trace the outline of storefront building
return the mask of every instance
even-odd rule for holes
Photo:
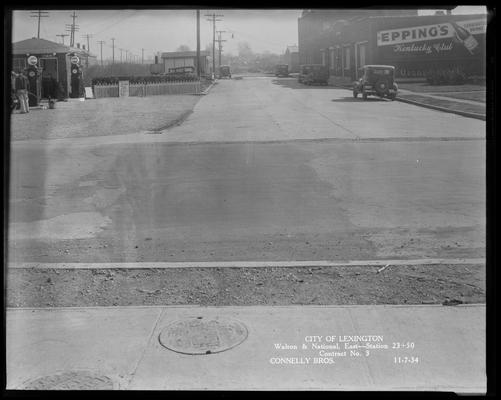
[[[70,96],[72,87],[71,83],[72,79],[71,74],[76,64],[83,75],[87,66],[97,64],[96,57],[87,52],[84,46],[72,47],[58,43],[43,39],[32,38],[25,40],[13,43],[12,48],[12,70],[23,70],[29,66],[29,60],[36,60],[36,66],[40,72],[41,86],[41,98],[47,98],[49,95],[49,86],[45,83],[54,80],[62,92],[58,95],[65,98]],[[72,60],[74,61],[79,60],[75,64]]]
[[[289,72],[294,73],[299,72],[299,55],[298,46],[294,45],[292,46],[287,46],[287,48],[284,54],[284,63],[288,65]]]
[[[479,15],[455,15],[409,16],[405,15],[349,16],[350,17],[332,15],[332,22],[320,24],[321,29],[317,26],[316,34],[301,38],[303,30],[299,30],[299,48],[301,63],[318,63],[328,66],[331,76],[346,81],[351,81],[358,78],[360,68],[367,64],[377,64],[394,65],[396,69],[396,77],[402,79],[424,79],[430,71],[457,69],[468,75],[485,76],[485,37],[487,21],[486,14]]]

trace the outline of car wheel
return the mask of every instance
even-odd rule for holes
[[[358,97],[358,92],[355,90],[353,90],[353,97],[356,98]]]
[[[362,94],[363,100],[367,100],[368,95],[366,94],[368,93],[364,93]]]

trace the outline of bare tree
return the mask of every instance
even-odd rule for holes
[[[177,49],[177,51],[181,52],[182,51],[189,51],[191,50],[189,46],[182,44],[184,45],[180,45]]]

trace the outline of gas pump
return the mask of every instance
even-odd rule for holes
[[[29,84],[28,99],[30,107],[35,107],[40,104],[41,94],[41,71],[37,65],[38,59],[34,56],[29,56],[28,61],[27,76]]]
[[[76,98],[80,97],[80,94],[82,90],[82,70],[79,64],[79,60],[80,61],[78,56],[75,55],[70,58],[71,66],[71,87],[70,98]]]

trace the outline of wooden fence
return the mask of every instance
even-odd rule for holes
[[[137,84],[129,84],[129,96],[137,96],[142,97],[156,95],[185,94],[196,94],[201,92],[201,85],[200,81],[180,81],[176,82],[153,83]],[[112,84],[106,85],[94,85],[93,88],[94,98],[114,97],[119,97],[119,88],[118,84]]]

